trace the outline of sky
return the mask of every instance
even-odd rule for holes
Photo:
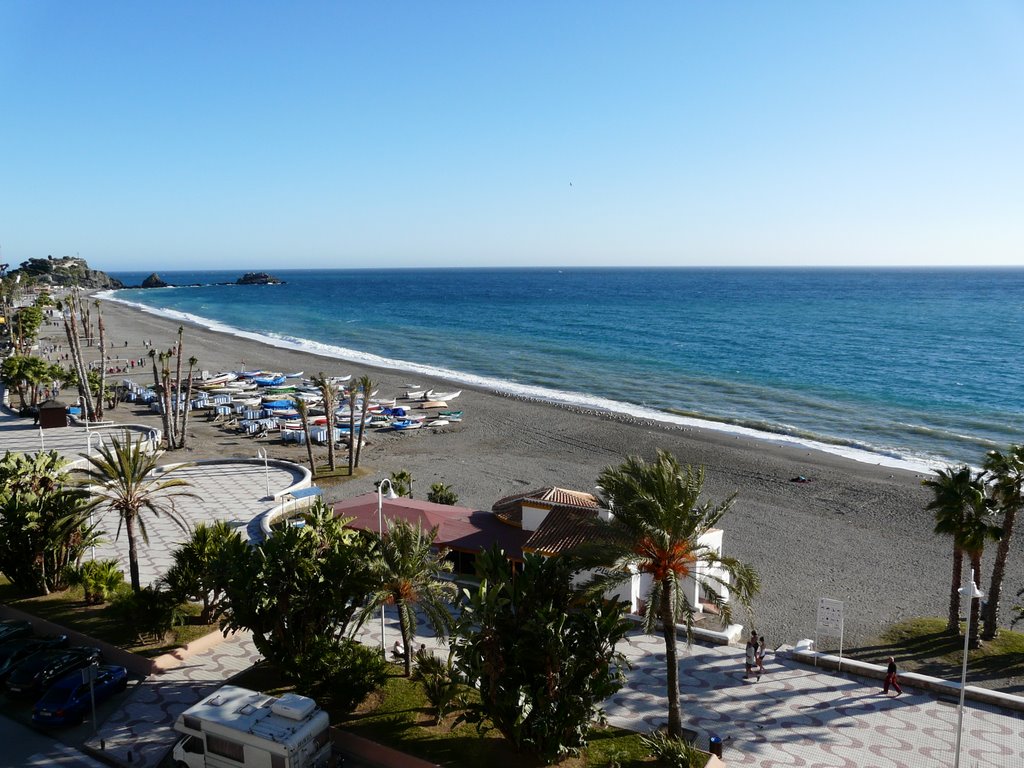
[[[1024,4],[1008,0],[813,2],[409,2],[61,2],[0,0],[0,262],[76,254],[105,270],[497,266],[895,266],[1024,265]]]

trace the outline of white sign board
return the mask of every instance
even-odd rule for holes
[[[817,613],[817,634],[821,636],[838,637],[843,637],[843,602],[827,598],[820,598]]]

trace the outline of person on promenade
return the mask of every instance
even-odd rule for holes
[[[392,656],[396,658],[404,658],[405,650],[401,640],[396,640],[392,648]]]
[[[759,639],[759,644],[756,652],[757,678],[759,681],[761,674],[764,674],[764,660],[766,652],[766,643],[765,636],[762,634]]]
[[[747,642],[745,650],[745,671],[744,680],[749,678],[756,664],[756,660],[758,644],[758,637],[756,631],[754,631]]]
[[[883,694],[888,694],[890,686],[894,688],[897,696],[902,695],[902,689],[899,683],[897,673],[897,666],[893,656],[887,658],[888,664],[883,689]]]

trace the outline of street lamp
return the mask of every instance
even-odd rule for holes
[[[394,492],[392,481],[386,478],[377,483],[377,491],[379,535],[383,542],[383,498],[393,500],[400,497]],[[386,659],[385,619],[385,607],[382,601],[381,608],[381,645],[382,653]],[[383,490],[386,483],[388,491],[385,497]]]
[[[263,459],[265,467],[266,485],[267,492],[266,497],[268,499],[273,499],[270,486],[268,455],[266,448],[261,448],[257,450],[257,457]]]
[[[971,568],[970,585],[958,589],[959,594],[963,597],[969,598],[967,617],[964,635],[964,646],[957,725],[954,768],[959,768],[960,759],[963,713],[965,694],[972,609],[974,599],[982,599],[985,595],[977,586],[975,582],[975,571]]]

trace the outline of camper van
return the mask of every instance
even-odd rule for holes
[[[174,728],[185,736],[174,746],[173,757],[178,768],[322,768],[328,765],[331,753],[328,715],[311,699],[293,693],[275,697],[234,686],[223,686],[178,716]]]

